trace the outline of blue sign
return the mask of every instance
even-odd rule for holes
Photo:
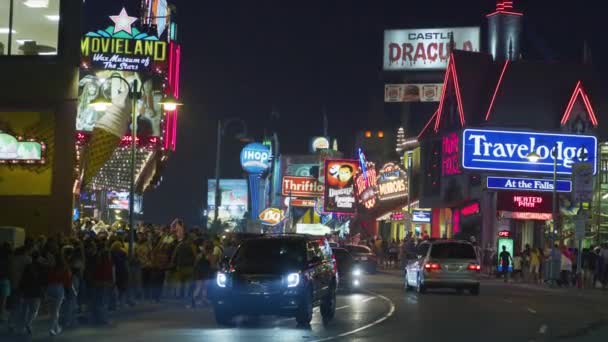
[[[595,136],[554,133],[543,133],[516,131],[468,129],[464,129],[462,139],[462,167],[466,169],[527,173],[537,173],[554,174],[554,159],[552,151],[556,150],[557,163],[556,168],[557,174],[570,175],[572,171],[572,167],[575,162],[582,161],[591,162],[594,166],[594,175],[597,171],[596,159],[597,155],[597,140]],[[539,157],[535,163],[527,158],[534,151]]]
[[[432,212],[428,210],[412,210],[412,222],[421,223],[431,223],[432,216]]]
[[[524,190],[528,191],[551,192],[553,191],[553,179],[537,179],[527,178],[505,177],[489,177],[487,179],[487,189],[508,190]],[[558,180],[556,182],[556,191],[561,192],[570,193],[572,189],[572,182],[569,180]]]
[[[258,174],[266,170],[270,167],[271,151],[269,146],[264,145],[260,143],[251,143],[246,145],[241,152],[240,158],[242,167],[247,173],[252,174]]]

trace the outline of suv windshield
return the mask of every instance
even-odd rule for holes
[[[476,254],[474,249],[471,245],[462,243],[443,243],[439,244],[433,244],[431,248],[431,257],[439,259],[476,259]]]
[[[303,241],[273,239],[263,239],[261,240],[250,240],[244,241],[232,260],[232,263],[238,270],[248,272],[272,272],[283,271],[287,269],[300,268],[306,261],[305,247]]]

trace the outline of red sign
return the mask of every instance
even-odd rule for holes
[[[285,196],[310,197],[320,197],[323,195],[324,187],[315,177],[310,177],[284,176],[282,183],[282,195]]]
[[[508,212],[541,213],[552,213],[552,193],[540,193],[518,192],[508,192],[499,192],[497,195],[497,210],[510,211]]]
[[[462,208],[460,211],[463,216],[468,216],[480,213],[480,204],[477,202],[470,204]]]
[[[501,217],[514,219],[525,220],[534,220],[547,221],[552,219],[552,214],[550,213],[544,213],[522,212],[512,212],[504,211],[500,213]]]
[[[446,176],[449,175],[453,175],[462,173],[459,166],[459,160],[458,156],[459,148],[459,139],[457,133],[452,133],[442,138],[442,175]]]
[[[507,238],[511,237],[510,236],[510,231],[502,230],[504,231],[499,231],[498,233],[498,237]]]
[[[366,162],[366,172],[364,175],[361,171],[356,175],[355,182],[358,201],[363,204],[368,209],[373,207],[376,203],[377,181],[377,176],[374,163]]]
[[[290,206],[299,207],[315,207],[316,202],[315,200],[303,199],[292,199],[290,203],[292,205]]]

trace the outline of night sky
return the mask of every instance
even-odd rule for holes
[[[377,101],[383,97],[382,50],[383,30],[387,28],[420,28],[462,26],[481,26],[485,30],[485,15],[495,8],[495,0],[359,1],[348,0],[278,1],[255,0],[227,1],[171,0],[178,6],[180,33],[183,49],[181,94],[185,107],[180,113],[177,148],[163,172],[163,182],[157,189],[148,191],[144,201],[146,222],[165,223],[179,216],[190,225],[200,225],[203,206],[206,199],[206,179],[214,175],[217,118],[237,117],[246,120],[251,137],[261,139],[264,127],[277,127],[282,153],[306,153],[309,136],[322,134],[322,108],[326,108],[329,122],[329,134],[339,140],[342,148],[350,148],[353,130],[374,125],[399,125],[399,118],[388,118],[380,123],[376,122]],[[516,9],[524,11],[524,59],[577,62],[581,60],[583,41],[588,40],[599,77],[606,74],[604,61],[607,54],[600,29],[603,13],[599,8],[576,6],[589,3],[599,7],[599,1],[575,1],[515,0]],[[231,131],[224,140],[222,178],[238,178],[242,176],[238,156],[242,144],[230,137],[236,132]],[[270,124],[270,114],[274,106],[280,114],[280,119]]]

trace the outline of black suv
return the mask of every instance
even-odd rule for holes
[[[326,238],[303,235],[274,235],[254,238],[243,241],[225,269],[217,274],[215,281],[214,307],[215,317],[219,325],[231,325],[233,317],[240,314],[249,315],[274,315],[295,317],[298,325],[308,325],[312,319],[313,307],[319,305],[324,322],[331,320],[335,314],[337,281],[335,260],[332,255],[332,250]]]

